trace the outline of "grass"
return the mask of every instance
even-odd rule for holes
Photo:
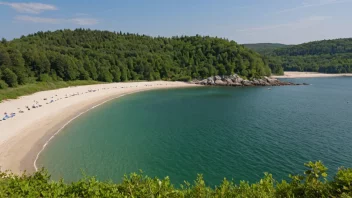
[[[95,84],[99,84],[102,82],[92,81],[84,81],[81,80],[77,81],[65,81],[45,82],[38,82],[30,84],[22,85],[14,88],[0,89],[0,102],[7,99],[15,99],[21,96],[33,94],[33,93],[41,91],[51,90],[68,87],[72,86],[89,85]]]

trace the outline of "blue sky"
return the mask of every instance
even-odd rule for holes
[[[273,42],[277,43],[296,44],[316,40],[352,37],[352,0],[294,0],[290,1],[282,0],[181,0],[174,1],[168,0],[42,0],[0,1],[0,37],[11,39],[39,31],[63,29],[72,29],[81,27],[94,29],[137,33],[155,36],[196,35],[195,34],[223,37],[241,43]]]

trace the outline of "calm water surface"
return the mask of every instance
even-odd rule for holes
[[[208,87],[151,91],[129,95],[105,104],[80,117],[64,129],[49,145],[40,157],[38,164],[46,167],[55,179],[62,177],[67,181],[73,181],[82,177],[82,171],[101,180],[121,181],[122,176],[126,173],[137,172],[142,169],[146,175],[162,177],[169,176],[173,183],[181,183],[185,180],[193,181],[198,173],[202,173],[207,183],[211,185],[218,185],[224,177],[229,179],[255,181],[263,177],[265,171],[272,173],[276,179],[286,178],[291,173],[304,173],[304,163],[310,160],[322,160],[329,168],[330,173],[334,173],[339,166],[352,167],[352,78],[343,77],[337,78],[295,79],[290,81],[311,83],[311,86],[296,86],[274,87],[270,90],[264,87],[242,88],[220,87]]]

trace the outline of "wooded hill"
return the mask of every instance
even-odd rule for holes
[[[352,38],[346,38],[342,39],[326,40],[310,42],[298,45],[293,45],[284,47],[280,47],[273,50],[273,46],[261,46],[265,48],[251,47],[251,48],[259,53],[268,57],[271,61],[277,65],[281,65],[285,71],[307,71],[327,73],[352,73]]]
[[[257,53],[242,46],[233,41],[219,38],[196,36],[186,36],[167,38],[117,32],[113,32],[82,29],[73,30],[60,30],[53,32],[39,32],[10,41],[2,40],[0,46],[0,88],[12,87],[37,81],[55,81],[94,80],[106,82],[116,82],[134,80],[189,80],[193,78],[204,78],[209,76],[231,74],[236,73],[244,77],[249,78],[264,76],[269,76],[271,72],[269,65],[269,61]]]

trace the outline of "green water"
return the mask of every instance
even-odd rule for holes
[[[185,180],[193,181],[198,173],[202,173],[209,185],[219,184],[224,177],[229,179],[255,181],[263,177],[265,171],[272,173],[276,179],[287,178],[289,173],[301,173],[304,169],[303,163],[312,160],[322,160],[329,168],[330,173],[334,173],[339,166],[352,167],[352,78],[329,78],[294,80],[290,81],[311,83],[311,86],[296,86],[274,87],[270,90],[265,87],[242,88],[222,87],[207,87],[150,91],[129,95],[107,103],[83,115],[67,126],[48,146],[39,158],[38,165],[44,165],[55,178],[63,177],[68,182],[82,177],[81,169],[88,175],[97,177],[102,180],[120,181],[124,173],[137,172],[142,169],[146,175],[162,177],[169,176],[173,183],[181,183]]]

